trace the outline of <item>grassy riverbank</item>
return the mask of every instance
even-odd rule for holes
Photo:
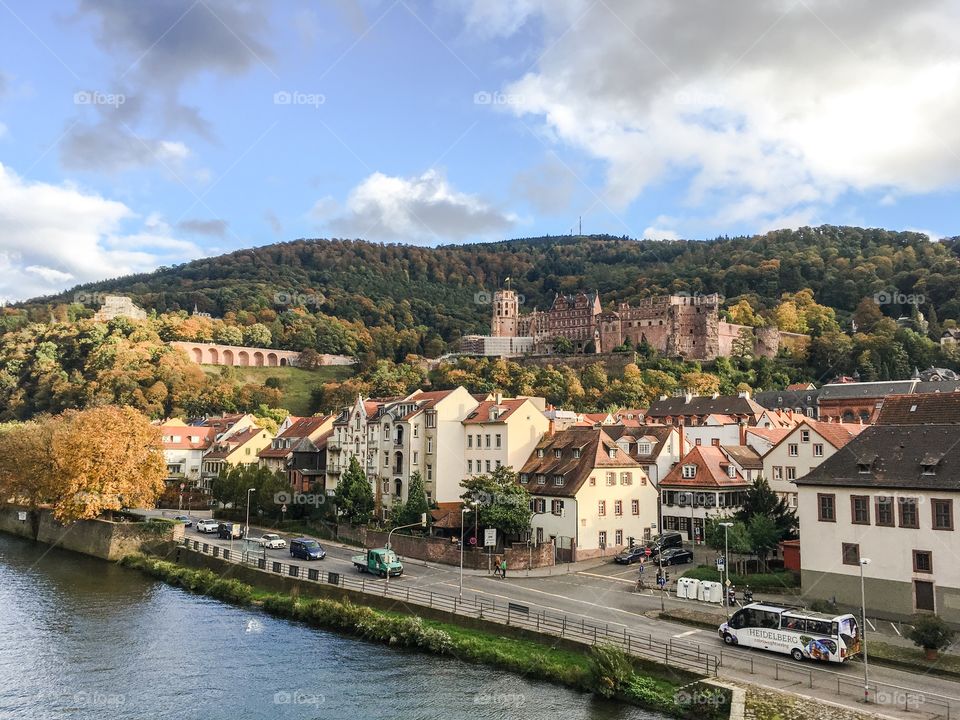
[[[380,610],[347,602],[320,598],[306,598],[266,591],[235,579],[224,578],[209,570],[188,568],[166,561],[142,555],[129,555],[121,561],[122,565],[138,569],[173,585],[239,605],[257,605],[270,614],[389,645],[447,656],[467,662],[486,665],[627,702],[676,717],[695,717],[701,720],[725,717],[723,702],[693,707],[682,703],[689,694],[680,690],[690,679],[676,680],[665,667],[660,674],[650,664],[638,662],[613,647],[595,648],[589,652],[548,645],[524,638],[503,636],[450,623]]]

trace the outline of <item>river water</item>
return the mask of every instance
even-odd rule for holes
[[[586,694],[451,659],[400,651],[270,617],[261,611],[239,608],[177,589],[117,565],[0,534],[0,718],[101,720],[128,719],[226,720],[251,718],[452,720],[481,718],[575,720],[654,720],[662,716],[598,700]]]

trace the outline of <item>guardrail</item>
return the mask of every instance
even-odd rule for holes
[[[469,599],[414,587],[404,587],[402,583],[347,576],[337,572],[328,572],[321,569],[230,550],[211,543],[186,538],[179,545],[187,549],[272,574],[295,578],[304,581],[330,585],[367,594],[390,598],[410,604],[529,630],[589,645],[608,644],[620,648],[630,655],[712,677],[717,675],[720,662],[719,656],[701,649],[699,645],[670,641],[666,643],[656,640],[649,634],[641,634],[610,628],[609,624],[592,623],[583,618],[576,619],[514,602],[503,603],[476,597]]]

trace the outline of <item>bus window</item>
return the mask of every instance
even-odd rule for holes
[[[748,625],[746,623],[750,610],[740,610],[732,616],[729,622],[729,626],[734,629],[742,629]]]
[[[762,628],[775,629],[779,629],[779,614],[774,612],[758,610],[754,610],[754,621],[753,626]]]
[[[812,619],[808,619],[806,623],[808,633],[813,634],[826,636],[831,634],[831,622],[828,620]]]
[[[804,623],[803,619],[789,616],[782,616],[782,629],[797,631],[804,631]]]

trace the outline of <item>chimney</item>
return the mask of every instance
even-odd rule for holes
[[[750,392],[748,391],[743,391],[738,393],[738,397],[741,398],[746,399],[750,399]]]
[[[679,423],[679,455],[681,458],[686,454],[685,445],[685,438],[684,423],[682,418]]]
[[[663,401],[667,400],[668,396],[666,394],[661,394],[659,397],[660,402],[661,401]]]
[[[685,389],[684,392],[684,401],[685,403],[689,403],[692,401],[693,395],[689,389]]]
[[[742,421],[739,424],[739,428],[740,446],[747,446],[747,427],[746,422]]]
[[[547,436],[552,437],[555,433],[555,422],[552,418],[549,422],[547,433]]]
[[[502,402],[503,398],[502,392],[498,391],[497,391],[494,396],[494,401],[495,405],[499,406]]]

